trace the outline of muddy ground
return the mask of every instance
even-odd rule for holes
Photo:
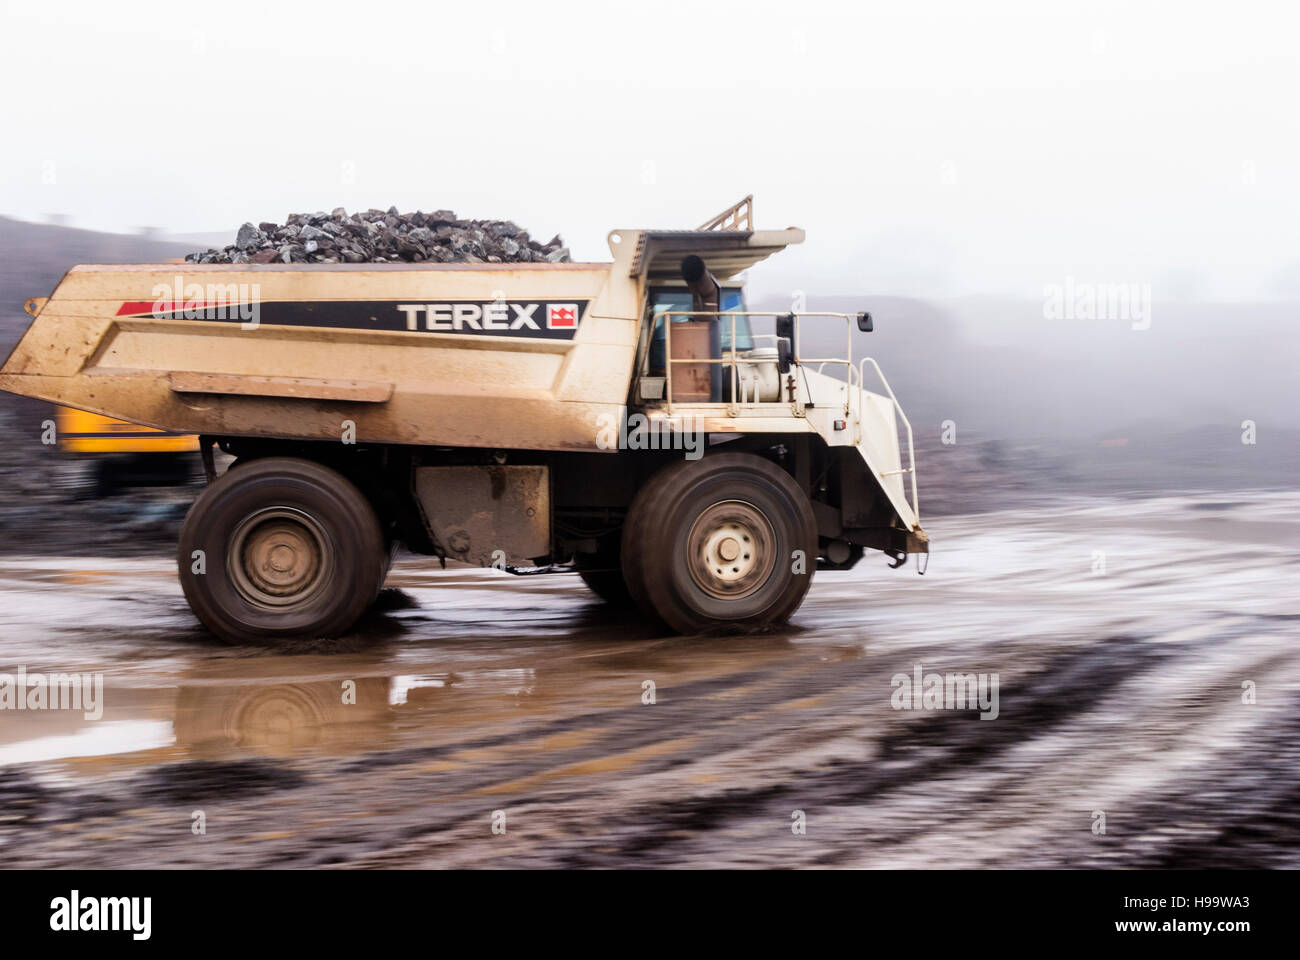
[[[277,653],[219,644],[196,627],[165,557],[94,559],[12,556],[0,559],[0,670],[102,672],[105,712],[97,722],[71,711],[0,712],[0,855],[10,867],[519,867],[523,866],[1186,867],[1300,866],[1300,657],[1295,583],[1300,572],[1300,495],[1266,493],[1134,501],[1090,499],[931,521],[935,552],[926,577],[870,559],[850,573],[821,573],[788,631],[730,640],[674,637],[601,606],[572,575],[525,578],[407,560],[396,565],[381,605],[339,652]],[[894,679],[921,670],[999,675],[997,719],[969,710],[893,708]],[[341,703],[351,680],[357,703]],[[791,831],[801,810],[807,832]]]

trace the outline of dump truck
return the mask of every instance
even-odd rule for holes
[[[799,228],[755,230],[750,196],[694,230],[618,229],[607,234],[611,260],[601,262],[86,265],[71,268],[49,297],[27,301],[34,319],[0,371],[0,389],[180,435],[197,434],[207,477],[181,528],[177,557],[182,590],[198,619],[226,641],[272,643],[300,636],[331,637],[350,631],[379,595],[396,548],[522,575],[571,573],[608,603],[627,605],[685,635],[750,630],[784,622],[802,603],[816,569],[852,569],[868,550],[882,552],[894,568],[930,548],[920,521],[911,427],[874,358],[853,356],[854,332],[873,328],[869,313],[759,312],[747,308],[742,273],[806,236]],[[831,329],[844,350],[804,351],[803,337],[812,323]]]

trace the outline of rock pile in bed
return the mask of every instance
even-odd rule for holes
[[[527,232],[511,221],[483,220],[460,220],[449,210],[400,214],[395,207],[385,211],[374,209],[349,215],[342,207],[329,213],[291,214],[284,225],[267,222],[242,224],[233,244],[222,249],[189,254],[185,261],[208,264],[282,263],[331,263],[458,262],[471,263],[570,262],[570,253],[558,235],[544,244],[532,239]]]

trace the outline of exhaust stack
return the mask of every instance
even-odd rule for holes
[[[692,254],[683,258],[681,265],[681,273],[688,289],[693,294],[693,310],[699,312],[715,312],[719,310],[720,287],[702,259],[696,255]]]
[[[684,257],[681,263],[681,274],[693,298],[692,311],[716,314],[720,311],[720,286],[700,256],[692,254]],[[697,318],[694,322],[708,324],[709,358],[717,361],[722,358],[721,329],[718,317]],[[708,365],[709,401],[717,402],[723,398],[723,366],[717,363]]]

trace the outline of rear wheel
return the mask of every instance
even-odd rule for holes
[[[178,553],[180,581],[195,616],[217,635],[232,642],[335,636],[349,629],[373,602],[384,580],[388,557],[375,511],[353,484],[337,472],[310,461],[286,458],[255,460],[223,475],[202,491],[182,525]]]
[[[809,500],[784,470],[762,457],[744,453],[727,453],[671,465],[658,472],[639,492],[630,509],[623,536],[622,553],[626,583],[640,607],[682,633],[751,629],[785,621],[804,600],[818,556],[816,525]]]

